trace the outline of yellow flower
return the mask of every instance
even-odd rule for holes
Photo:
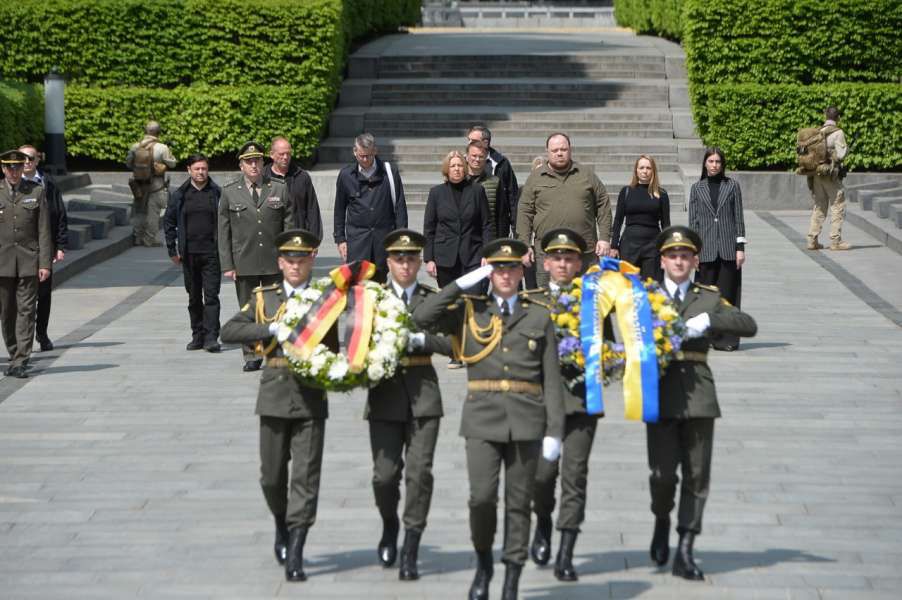
[[[662,332],[660,328],[655,328],[653,332],[655,341],[657,342],[663,338],[663,336]]]

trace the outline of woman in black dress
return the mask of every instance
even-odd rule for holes
[[[660,267],[655,241],[659,232],[670,226],[670,207],[667,192],[660,187],[655,160],[648,155],[640,155],[635,164],[632,179],[629,185],[621,189],[618,198],[613,226],[612,255],[627,261],[640,268],[640,273],[643,278],[658,278]],[[625,220],[625,229],[620,233]]]
[[[689,226],[699,234],[702,240],[702,247],[699,256],[700,264],[694,279],[699,283],[717,286],[724,299],[739,309],[741,296],[741,270],[745,260],[745,246],[746,242],[741,191],[738,182],[724,175],[725,160],[722,150],[712,147],[706,148],[700,180],[692,185],[688,203]],[[728,351],[737,350],[739,343],[738,337],[724,336],[713,340],[712,345],[715,349]]]

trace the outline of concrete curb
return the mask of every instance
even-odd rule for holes
[[[119,226],[112,230],[107,238],[89,241],[83,249],[67,252],[66,258],[53,270],[53,288],[57,287],[66,281],[90,268],[126,251],[134,246],[131,226]]]

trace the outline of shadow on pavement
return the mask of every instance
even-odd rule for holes
[[[73,348],[99,348],[122,345],[126,342],[109,341],[111,342],[78,342],[70,344],[56,344],[54,350],[65,350]]]
[[[795,549],[772,548],[761,552],[733,552],[696,550],[695,557],[699,565],[706,574],[718,574],[752,568],[763,568],[784,563],[813,563],[836,562],[832,559],[819,556]],[[628,569],[648,569],[657,572],[669,572],[670,566],[659,568],[652,563],[647,551],[605,552],[586,555],[576,554],[576,568],[580,575],[594,575],[611,573]],[[671,558],[675,549],[671,543]]]
[[[793,344],[786,342],[749,342],[743,341],[742,345],[739,348],[740,351],[745,350],[750,350],[772,348],[780,348],[790,346]]]
[[[651,583],[640,581],[612,581],[608,583],[588,584],[581,582],[575,583],[563,583],[556,586],[525,590],[521,594],[526,600],[574,600],[608,598],[626,599],[640,596],[653,587]]]
[[[30,373],[34,375],[43,375],[69,373],[89,372],[117,368],[121,365],[115,364],[97,364],[93,365],[78,365],[59,367],[49,367],[45,369],[35,369]]]

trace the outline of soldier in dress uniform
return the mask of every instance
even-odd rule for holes
[[[526,244],[512,239],[496,239],[482,248],[486,265],[457,279],[439,292],[426,298],[415,310],[414,321],[423,328],[438,328],[457,336],[454,354],[468,366],[468,393],[463,409],[460,433],[466,440],[467,467],[470,485],[469,514],[471,537],[477,556],[477,570],[468,595],[471,600],[486,600],[493,571],[492,549],[496,528],[499,477],[502,464],[505,470],[505,528],[503,558],[506,568],[502,598],[508,600],[516,599],[520,574],[528,555],[531,495],[538,461],[542,456],[552,461],[558,457],[564,428],[564,410],[555,336],[548,309],[530,301],[527,295],[517,293],[523,274],[522,258],[527,252]],[[461,291],[479,283],[490,276],[491,292],[485,296],[468,296]]]
[[[598,421],[603,414],[593,415],[587,414],[585,402],[585,383],[580,383],[572,390],[563,385],[563,394],[566,416],[565,420],[562,455],[559,461],[539,460],[533,499],[533,509],[537,518],[537,524],[530,552],[533,561],[540,565],[548,564],[551,552],[552,513],[555,506],[555,490],[559,470],[561,475],[561,500],[558,516],[557,528],[561,533],[560,545],[554,568],[556,579],[563,581],[576,581],[578,576],[572,563],[574,545],[585,515],[588,464]],[[548,287],[525,293],[533,302],[551,307],[563,291],[570,291],[573,279],[582,271],[582,256],[587,252],[587,243],[579,234],[567,227],[548,231],[541,241],[544,258],[543,268],[550,276]]]
[[[225,276],[234,280],[239,306],[244,306],[250,300],[252,289],[261,286],[270,286],[283,280],[278,266],[275,239],[282,231],[293,228],[292,204],[283,185],[263,175],[263,146],[249,141],[240,150],[238,156],[241,176],[223,186],[218,211],[218,246],[221,270]],[[255,356],[252,345],[243,347],[244,371],[255,371],[261,367],[262,360]]]
[[[17,149],[0,153],[0,161],[4,178],[0,183],[0,318],[4,340],[10,357],[9,365],[5,372],[8,377],[28,378],[27,369],[34,340],[36,306],[38,285],[50,277],[53,245],[49,213],[44,187],[34,182],[22,179],[26,155]]]
[[[682,478],[677,525],[679,544],[672,568],[673,574],[693,581],[705,578],[693,558],[694,537],[701,532],[703,510],[708,495],[715,419],[721,416],[711,371],[707,363],[707,354],[712,336],[727,334],[738,336],[754,336],[757,330],[755,321],[722,298],[717,287],[690,282],[690,272],[698,267],[698,254],[702,246],[701,237],[686,226],[672,226],[661,232],[656,241],[663,270],[663,286],[676,304],[688,330],[687,339],[660,379],[660,422],[647,424],[647,444],[650,475],[651,509],[656,518],[650,552],[652,560],[661,567],[667,563],[669,555],[670,512],[674,507],[674,498],[678,481],[676,470],[680,466]]]
[[[311,233],[304,230],[287,230],[277,236],[275,242],[278,249],[278,266],[284,276],[284,280],[271,285],[254,288],[248,303],[226,323],[221,332],[222,341],[229,343],[255,343],[267,360],[260,381],[256,412],[260,417],[261,486],[268,506],[274,517],[276,525],[274,550],[278,562],[285,565],[287,581],[302,581],[307,578],[303,570],[303,550],[308,530],[315,522],[324,442],[325,420],[328,415],[327,397],[325,391],[304,386],[291,372],[281,347],[275,337],[278,322],[284,312],[287,299],[293,294],[302,292],[308,285],[320,240]],[[335,353],[339,347],[337,328],[332,326],[322,342]]]
[[[383,534],[378,546],[379,560],[384,567],[391,567],[396,559],[399,528],[398,509],[402,472],[405,468],[404,543],[401,552],[399,575],[400,580],[418,580],[417,557],[421,535],[425,527],[433,490],[432,465],[443,409],[437,374],[431,362],[431,354],[436,353],[451,356],[451,341],[446,337],[423,332],[414,332],[408,343],[408,351],[395,375],[369,390],[365,417],[368,421],[374,466],[373,487],[376,503],[383,521]],[[409,229],[398,229],[388,234],[384,240],[389,276],[384,286],[403,300],[411,312],[428,297],[436,293],[435,289],[417,282],[417,276],[422,264],[421,254],[426,242],[424,235]]]

